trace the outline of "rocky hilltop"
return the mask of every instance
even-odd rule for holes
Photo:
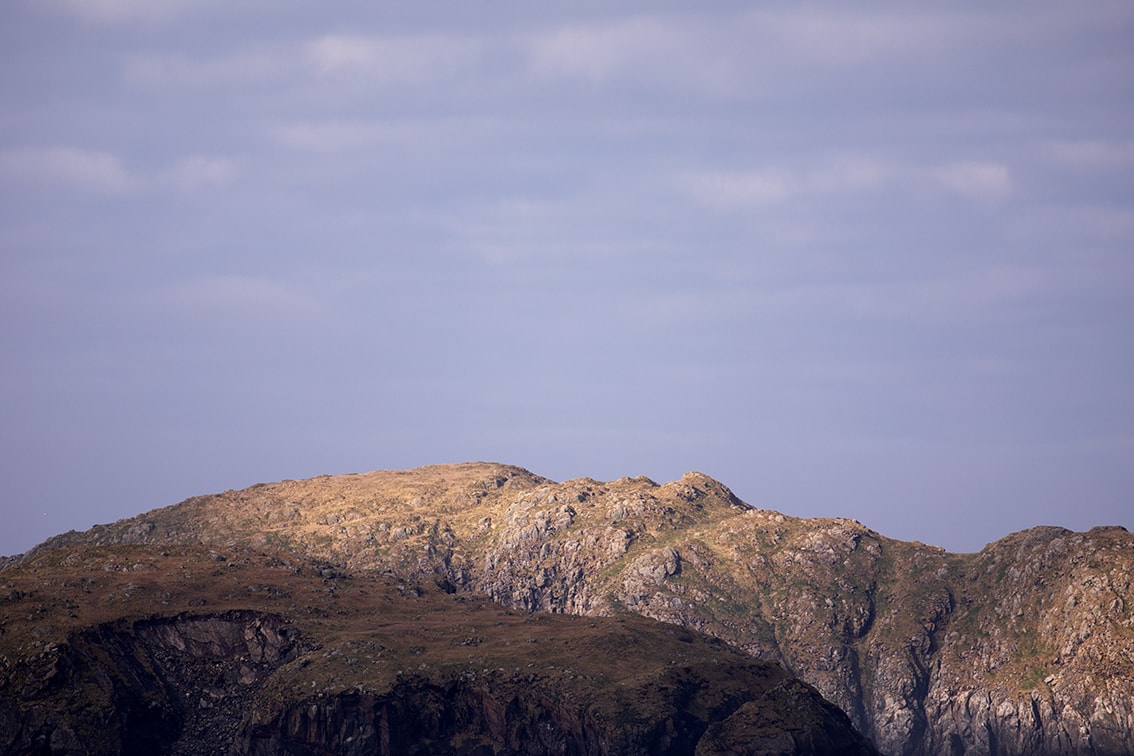
[[[661,485],[642,477],[603,482],[583,478],[557,483],[516,467],[478,463],[264,484],[191,500],[118,523],[55,537],[23,558],[25,562],[65,547],[203,544],[207,547],[303,556],[349,576],[392,574],[440,581],[456,594],[482,594],[510,609],[603,618],[628,611],[718,638],[758,659],[778,662],[836,704],[887,754],[1134,754],[1134,537],[1121,528],[1096,528],[1085,534],[1043,527],[1008,536],[976,554],[957,555],[923,544],[889,540],[852,519],[799,519],[749,506],[718,482],[695,472]]]

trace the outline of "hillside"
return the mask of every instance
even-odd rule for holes
[[[516,467],[477,463],[280,482],[196,498],[107,526],[56,537],[31,553],[33,559],[67,546],[204,544],[210,548],[302,556],[353,576],[393,575],[440,580],[458,595],[479,593],[514,610],[606,617],[628,611],[717,637],[759,659],[778,661],[843,709],[884,753],[1134,753],[1134,537],[1121,528],[1097,528],[1085,534],[1044,527],[1011,535],[975,554],[955,555],[927,545],[889,540],[851,519],[795,519],[746,505],[719,482],[693,472],[662,486],[644,478],[553,482]]]
[[[375,575],[345,575],[325,565],[231,549],[223,554],[206,547],[109,546],[53,549],[3,573],[3,623],[0,635],[0,753],[78,753],[271,754],[532,753],[622,754],[874,752],[841,712],[776,664],[752,659],[707,637],[637,616],[587,619],[515,612],[468,593],[450,594],[446,586]]]

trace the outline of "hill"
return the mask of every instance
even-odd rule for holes
[[[950,554],[934,547],[888,539],[851,519],[796,519],[741,502],[722,484],[696,472],[662,485],[644,478],[554,482],[519,468],[483,462],[272,483],[193,499],[107,526],[57,537],[34,550],[26,560],[67,546],[188,545],[300,556],[353,576],[388,575],[441,581],[457,594],[483,595],[513,610],[610,618],[628,611],[718,638],[758,659],[778,662],[842,708],[882,752],[893,754],[1026,753],[1134,753],[1134,594],[1134,538],[1122,528],[1097,528],[1085,534],[1043,527],[1007,536],[976,554]]]
[[[616,754],[874,752],[840,711],[774,663],[757,661],[695,632],[633,616],[591,619],[516,612],[469,593],[449,594],[448,586],[377,575],[347,575],[324,564],[233,549],[224,553],[202,546],[126,546],[68,547],[47,551],[2,573],[4,621],[0,635],[0,751],[7,754],[78,753],[268,754],[541,753]]]

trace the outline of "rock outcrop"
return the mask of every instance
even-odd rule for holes
[[[207,544],[216,549],[243,548],[303,555],[344,573],[434,576],[456,591],[476,591],[514,609],[599,617],[629,611],[715,636],[757,658],[778,661],[843,709],[885,754],[1134,753],[1134,537],[1121,528],[1097,528],[1085,534],[1044,527],[1008,536],[976,554],[954,555],[929,545],[889,540],[852,519],[799,519],[749,506],[718,482],[695,472],[662,486],[644,478],[552,482],[519,468],[481,463],[280,482],[194,499],[119,523],[56,537],[38,552],[73,544]]]
[[[217,744],[231,742],[241,730],[241,716],[256,685],[300,651],[277,616],[265,616],[246,611],[233,611],[212,615],[193,615],[108,623],[76,632],[64,644],[53,644],[24,663],[23,673],[8,677],[6,688],[18,687],[19,702],[1,708],[8,740],[0,737],[3,753],[162,753],[177,745],[176,752],[214,753]],[[50,701],[52,705],[36,706],[40,701]]]

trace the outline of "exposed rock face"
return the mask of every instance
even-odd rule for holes
[[[172,748],[174,753],[214,753],[218,743],[231,742],[241,725],[241,712],[255,686],[299,651],[279,617],[238,611],[214,615],[176,617],[105,624],[76,633],[66,645],[53,647],[31,661],[22,681],[19,696],[25,703],[54,698],[61,706],[4,707],[5,731],[13,734],[7,743],[0,737],[5,753],[160,753]]]
[[[644,478],[555,483],[517,468],[486,463],[278,483],[196,499],[126,521],[56,538],[42,549],[73,543],[196,543],[222,548],[280,549],[322,560],[331,568],[356,573],[383,572],[439,576],[456,590],[478,591],[516,609],[599,616],[625,609],[716,636],[758,658],[779,661],[841,707],[886,754],[1092,753],[1134,754],[1134,537],[1121,528],[1097,528],[1086,534],[1043,527],[1010,536],[973,555],[954,555],[923,544],[892,541],[849,519],[802,520],[748,506],[718,482],[694,472],[663,486]]]
[[[958,609],[938,637],[943,649],[934,656],[939,667],[926,692],[926,710],[940,726],[931,734],[934,747],[943,752],[959,741],[979,753],[1134,753],[1134,610],[1132,599],[1134,540],[1124,529],[1097,528],[1088,533],[1073,533],[1059,528],[1036,528],[999,540],[969,562],[958,596]],[[983,687],[972,684],[979,678],[989,682]],[[984,595],[994,596],[996,601],[981,601]]]
[[[115,547],[62,549],[3,572],[8,597],[0,637],[0,752],[7,754],[364,754],[784,754],[825,753],[868,756],[876,752],[843,713],[777,664],[753,659],[709,637],[636,616],[591,619],[512,612],[479,596],[375,576],[347,576],[325,565],[288,564],[253,554],[210,554],[206,548]]]
[[[813,689],[789,678],[772,687],[736,668],[725,692],[717,682],[687,670],[675,671],[642,686],[615,690],[603,704],[585,708],[519,681],[490,675],[481,680],[410,676],[399,681],[387,695],[343,694],[316,705],[286,708],[254,724],[244,751],[250,754],[329,752],[337,754],[397,754],[417,752],[437,754],[499,753],[532,754],[865,754],[874,752],[837,709],[820,698]],[[806,712],[805,721],[791,721],[794,711]]]

